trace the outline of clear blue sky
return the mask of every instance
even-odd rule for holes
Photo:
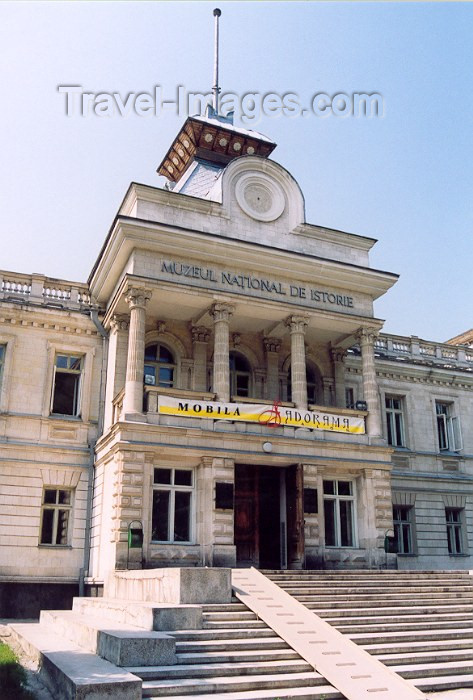
[[[80,84],[89,92],[149,92],[159,83],[171,98],[178,83],[190,91],[209,90],[212,80],[213,44],[213,6],[221,6],[221,85],[228,91],[293,92],[307,99],[316,92],[379,92],[385,99],[383,119],[263,117],[254,127],[279,143],[272,157],[294,174],[305,195],[308,222],[378,238],[371,260],[372,266],[401,274],[398,284],[375,306],[376,315],[386,319],[385,331],[442,341],[472,327],[473,129],[472,43],[473,7],[471,3],[297,2],[70,2],[4,2],[0,4],[0,44],[2,48],[0,114],[1,269],[41,273],[85,282],[130,180],[161,186],[163,181],[154,171],[185,118],[171,111],[159,117],[65,117],[64,96],[58,93],[57,85]]]

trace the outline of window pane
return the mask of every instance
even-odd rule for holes
[[[192,470],[175,470],[174,481],[175,485],[192,486]]]
[[[165,367],[159,367],[159,386],[171,386],[173,383],[173,375],[174,369]]]
[[[156,361],[157,357],[157,345],[155,344],[153,345],[147,346],[145,350],[145,361]]]
[[[394,445],[397,446],[402,446],[403,444],[402,433],[403,435],[402,428],[402,416],[400,413],[396,413],[395,416],[395,435],[396,433]]]
[[[145,365],[144,370],[144,381],[145,385],[149,385],[154,386],[156,383],[156,371],[155,367],[149,365]]]
[[[338,486],[338,494],[341,495],[347,496],[352,495],[352,482],[346,481],[339,481],[337,482]]]
[[[53,533],[54,509],[43,509],[43,514],[41,536],[41,540],[40,540],[42,544],[53,544]]]
[[[191,493],[187,492],[182,492],[176,491],[175,494],[174,537],[174,541],[179,542],[188,542],[190,539],[190,515]]]
[[[448,443],[446,423],[446,419],[444,415],[438,415],[437,418],[438,433],[439,443],[439,447],[442,451],[448,449]]]
[[[71,492],[66,490],[60,490],[59,492],[59,496],[58,503],[61,504],[65,505],[69,505],[71,501],[70,500]]]
[[[67,531],[69,515],[70,510],[59,510],[58,513],[57,531],[56,538],[56,544],[63,545],[67,545]]]
[[[387,424],[387,438],[389,446],[394,444],[394,440],[392,426],[392,414],[388,412],[386,416]]]
[[[81,358],[79,357],[70,357],[69,360],[69,368],[72,370],[80,371],[81,367]]]
[[[44,491],[43,503],[48,504],[55,504],[56,502],[57,490],[47,489]]]
[[[329,500],[325,500],[324,503],[325,536],[325,544],[328,546],[336,546],[336,536],[335,513],[335,501]]]
[[[241,396],[248,396],[249,390],[249,377],[245,375],[237,374],[236,378],[236,382],[237,394]]]
[[[169,514],[170,492],[166,491],[160,491],[154,490],[153,495],[152,520],[152,540],[165,541],[169,541]]]
[[[154,471],[154,483],[165,484],[171,484],[171,469],[155,468]]]
[[[58,368],[67,369],[68,365],[68,356],[58,355],[56,358],[56,367]]]
[[[5,347],[4,345],[0,345],[0,363],[2,362],[4,357]]]
[[[56,372],[54,386],[54,394],[52,412],[57,414],[68,415],[76,415],[77,411],[77,406],[79,375]]]
[[[411,531],[410,524],[405,522],[401,527],[402,541],[402,547],[401,552],[406,553],[411,553],[411,539],[410,535]]]
[[[335,494],[335,482],[333,481],[325,481],[324,479],[323,486],[323,490],[324,494],[333,495]]]
[[[339,502],[340,512],[341,546],[353,546],[353,529],[352,506],[352,501],[346,501],[342,500]]]
[[[462,553],[461,531],[461,528],[457,525],[454,529],[455,537],[455,553],[459,553],[458,554]]]
[[[163,346],[159,346],[159,359],[158,357],[159,362],[174,364],[174,358],[172,354],[167,348]]]

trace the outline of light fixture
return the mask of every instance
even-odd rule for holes
[[[272,452],[273,447],[272,443],[268,441],[263,443],[262,448],[264,452],[268,453]]]

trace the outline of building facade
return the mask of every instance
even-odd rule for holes
[[[395,283],[397,275],[369,267],[369,252],[376,240],[305,223],[303,195],[292,175],[268,157],[276,145],[261,134],[237,128],[217,115],[188,118],[159,167],[171,184],[164,189],[131,183],[86,285],[38,276],[2,272],[0,332],[1,391],[0,576],[4,593],[34,584],[44,595],[62,585],[99,588],[109,570],[130,567],[195,566],[255,566],[263,568],[472,568],[473,508],[472,352],[468,345],[440,344],[381,333],[383,322],[374,316],[373,303]],[[385,536],[390,536],[398,553],[385,552]]]

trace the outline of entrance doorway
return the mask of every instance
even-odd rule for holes
[[[237,566],[277,569],[284,568],[303,568],[304,556],[303,491],[302,465],[294,465],[284,468],[278,468],[261,465],[235,465],[235,491],[234,540],[236,547]]]

